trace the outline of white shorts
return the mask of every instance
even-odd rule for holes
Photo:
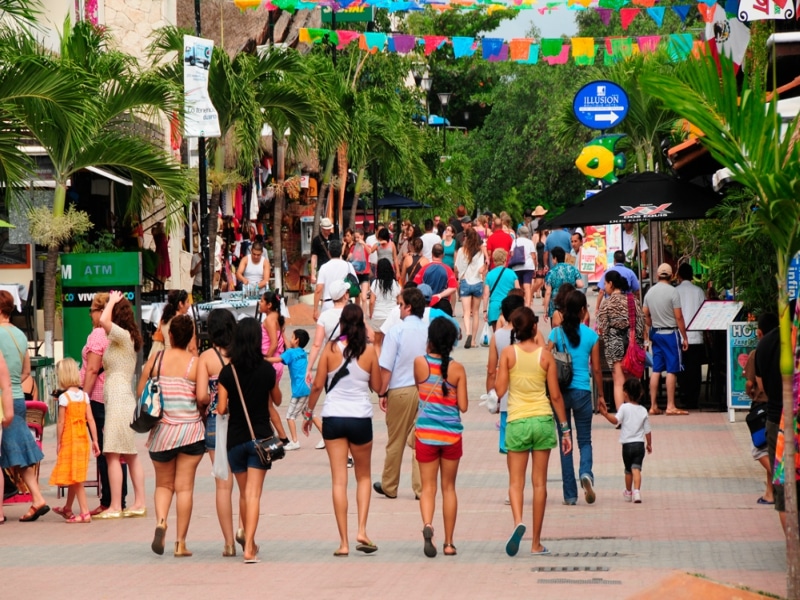
[[[292,397],[288,407],[286,416],[287,420],[294,420],[301,416],[303,412],[308,406],[308,396],[303,396],[298,398]]]

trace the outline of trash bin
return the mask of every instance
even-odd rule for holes
[[[53,424],[57,422],[57,399],[52,397],[51,393],[57,389],[57,383],[54,362],[53,358],[42,356],[35,356],[30,358],[31,368],[31,375],[34,379],[37,385],[40,400],[47,403],[48,407],[48,412],[46,424]]]

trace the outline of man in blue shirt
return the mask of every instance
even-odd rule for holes
[[[607,272],[612,270],[621,274],[628,284],[628,292],[637,293],[640,289],[640,283],[635,272],[625,266],[625,253],[619,249],[613,254],[614,261],[614,265],[605,271]],[[605,272],[597,284],[598,288],[598,295],[596,304],[595,315],[599,308],[604,296],[605,276]]]
[[[552,268],[554,264],[554,261],[552,257],[552,252],[554,248],[559,247],[563,249],[566,256],[572,251],[571,242],[571,234],[567,228],[561,228],[563,229],[551,231],[546,240],[545,245],[545,262],[548,268]]]
[[[380,407],[386,414],[386,424],[388,438],[385,455],[385,462],[381,481],[372,484],[375,491],[389,498],[396,498],[404,449],[415,424],[419,401],[419,397],[414,376],[413,364],[416,357],[424,355],[427,349],[427,329],[422,320],[426,305],[423,294],[418,289],[410,288],[402,291],[398,299],[402,322],[390,329],[384,340],[379,361],[382,379],[379,400]],[[422,489],[418,466],[412,450],[412,487],[416,497],[420,496]]]

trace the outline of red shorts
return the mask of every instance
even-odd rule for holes
[[[416,458],[418,462],[423,463],[433,462],[440,459],[453,460],[459,460],[463,454],[462,440],[450,445],[433,445],[422,442],[417,438],[415,447],[416,453]]]

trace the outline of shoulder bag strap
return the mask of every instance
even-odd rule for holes
[[[345,374],[339,375],[348,366],[351,361],[352,357],[345,359],[344,360],[343,351],[342,352],[343,362],[342,364],[331,379],[329,384],[326,377],[325,387],[324,385],[326,394],[330,392],[344,375]]]
[[[153,379],[153,370],[156,369],[156,380],[160,377],[161,366],[163,359],[163,355],[164,351],[159,351],[157,354],[156,359],[151,367],[151,370],[148,378]]]
[[[9,336],[20,354],[21,362],[24,363],[24,354],[12,333],[8,331],[7,327],[2,327],[2,328]]]
[[[238,376],[235,366],[231,363],[230,363],[235,381],[240,400],[247,423],[251,435],[251,439],[255,442],[256,438],[249,415],[243,395]]]
[[[413,259],[407,274],[407,281],[413,281],[413,279],[416,275],[419,269],[416,268],[422,256],[421,254],[416,254]]]
[[[327,244],[325,240],[321,235],[322,234],[318,234],[320,241],[323,246],[328,257],[328,259],[331,259],[331,255],[328,248]]]
[[[222,366],[224,367],[227,363],[224,362],[224,358],[216,347],[212,347],[212,348],[217,355],[219,359]]]
[[[629,337],[630,343],[635,343],[636,318],[635,307],[635,303],[632,292],[626,293],[628,302],[629,328]]]
[[[490,290],[490,298],[500,281],[503,274],[507,267],[504,266],[499,274],[497,279]]]

